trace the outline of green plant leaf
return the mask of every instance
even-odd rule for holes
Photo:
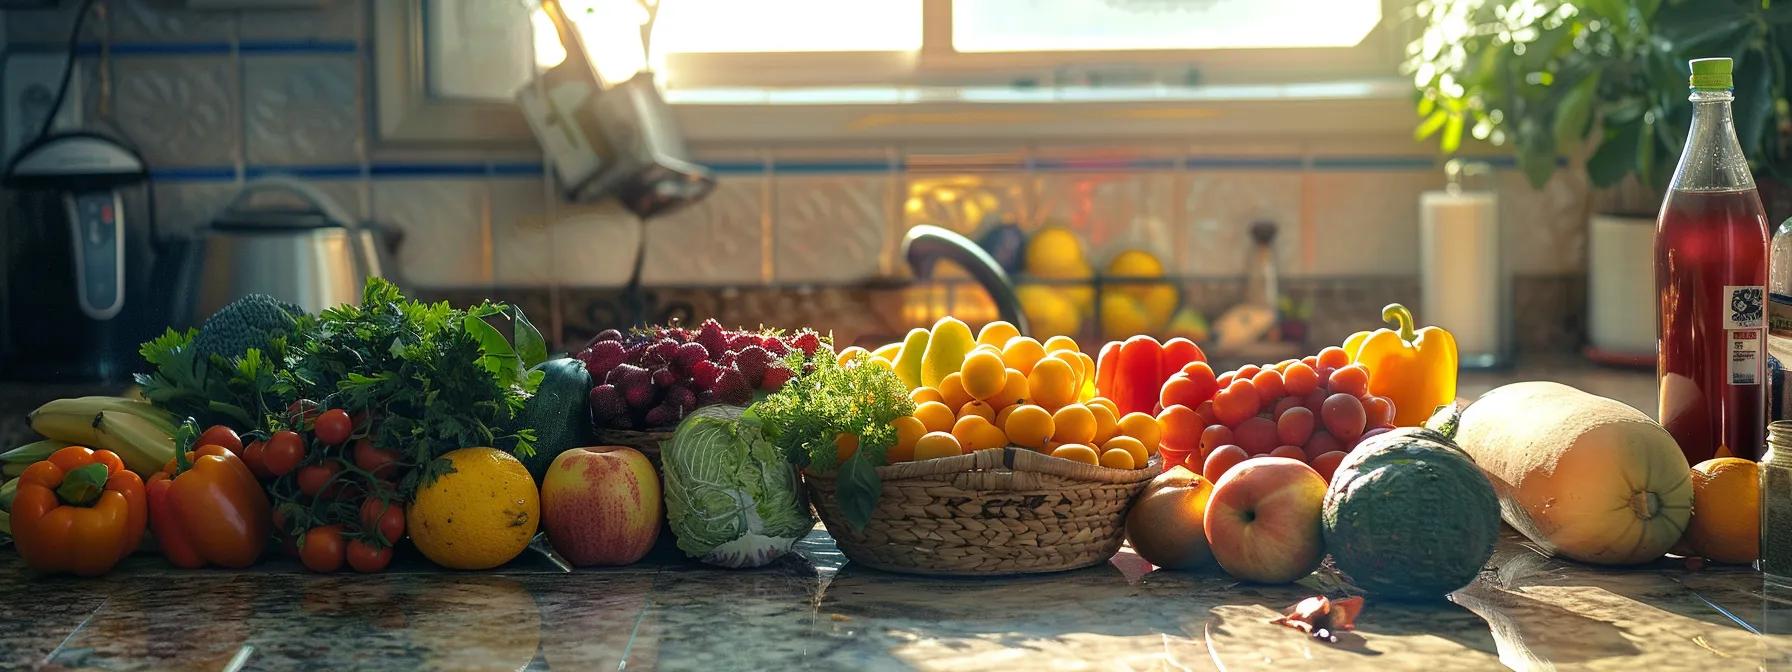
[[[1463,133],[1464,117],[1459,114],[1448,115],[1440,144],[1440,150],[1446,154],[1454,154],[1459,149]]]
[[[1435,97],[1429,96],[1421,96],[1417,105],[1417,114],[1421,117],[1429,117],[1437,105]]]
[[[1775,140],[1768,132],[1768,121],[1773,118],[1773,107],[1777,101],[1772,92],[1773,80],[1767,54],[1763,50],[1751,48],[1743,52],[1737,60],[1733,75],[1735,94],[1733,112],[1737,136],[1745,155],[1756,159],[1763,155],[1764,147]]]
[[[1591,75],[1578,82],[1563,95],[1557,107],[1553,130],[1555,142],[1559,146],[1570,146],[1576,144],[1585,137],[1590,125],[1594,100],[1599,80],[1597,75]]]
[[[881,491],[881,480],[867,457],[862,453],[856,453],[840,465],[837,476],[839,483],[837,492],[838,502],[850,525],[856,530],[862,530],[869,520]]]
[[[1587,170],[1590,179],[1595,186],[1606,187],[1616,184],[1637,167],[1636,156],[1642,123],[1639,118],[1629,123],[1622,123],[1606,126],[1604,139],[1587,162]]]
[[[463,319],[464,328],[477,340],[482,351],[478,359],[480,365],[493,375],[503,380],[513,380],[520,376],[520,359],[511,345],[499,331],[484,320],[469,312]]]
[[[524,368],[531,368],[546,361],[549,356],[545,341],[541,333],[527,318],[520,306],[513,306],[511,310],[514,318],[514,342],[516,351]]]

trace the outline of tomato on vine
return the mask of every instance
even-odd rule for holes
[[[348,413],[341,408],[326,410],[317,417],[314,431],[318,439],[329,445],[339,445],[347,441],[353,432],[353,423]]]
[[[348,563],[355,571],[363,573],[380,572],[388,566],[393,556],[393,550],[391,546],[378,547],[366,540],[357,538],[348,542],[346,550],[346,558]]]
[[[353,451],[353,459],[356,466],[361,469],[369,472],[382,479],[390,479],[397,473],[400,457],[397,452],[376,446],[369,437],[364,437],[356,441]]]
[[[269,474],[275,477],[280,477],[292,472],[305,458],[305,447],[303,439],[295,432],[284,430],[275,433],[266,443],[263,452],[263,462]]]
[[[386,502],[376,498],[370,497],[361,504],[359,517],[362,533],[367,534],[377,532],[387,545],[394,545],[403,535],[406,523],[404,506],[395,502]]]
[[[341,568],[345,558],[344,540],[341,525],[327,525],[308,530],[304,536],[304,542],[300,548],[301,563],[308,569],[315,572],[326,573],[337,571]]]
[[[327,459],[319,463],[306,466],[298,470],[296,481],[300,491],[307,496],[317,496],[326,490],[326,486],[342,469],[341,465],[335,460]],[[340,487],[330,487],[329,492],[335,492]]]
[[[195,446],[214,445],[220,446],[241,458],[243,454],[245,446],[239,435],[232,429],[223,425],[214,425],[203,432],[196,441]]]

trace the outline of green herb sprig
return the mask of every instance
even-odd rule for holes
[[[905,385],[890,369],[872,364],[864,353],[842,365],[827,357],[812,358],[813,371],[790,381],[783,389],[752,405],[746,414],[760,424],[762,434],[794,464],[817,473],[836,472],[839,502],[851,526],[860,530],[867,523],[882,489],[875,468],[884,464],[887,451],[898,439],[891,421],[915,413]],[[842,462],[836,440],[842,433],[857,436],[858,449]],[[788,363],[796,370],[803,370],[800,352]]]

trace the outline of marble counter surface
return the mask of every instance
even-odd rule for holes
[[[760,570],[726,571],[686,563],[670,548],[633,567],[563,573],[533,551],[493,573],[445,572],[403,553],[385,575],[314,575],[281,558],[247,571],[171,570],[158,558],[139,555],[101,579],[36,576],[7,548],[0,548],[0,669],[470,669],[864,670],[1093,669],[1354,669],[1399,670],[1556,669],[1691,670],[1792,668],[1792,592],[1743,567],[1689,570],[1676,560],[1618,571],[1547,558],[1515,536],[1505,538],[1481,579],[1442,602],[1415,605],[1370,599],[1355,632],[1325,644],[1269,622],[1281,609],[1317,591],[1316,585],[1244,586],[1220,574],[1155,571],[1127,550],[1099,567],[1047,576],[969,580],[896,576],[849,563],[820,528],[799,544],[799,553]],[[1527,363],[1510,372],[1465,374],[1462,395],[1470,398],[1505,381],[1538,378],[1556,379],[1651,410],[1653,376],[1566,361]]]

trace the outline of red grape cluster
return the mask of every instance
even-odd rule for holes
[[[589,403],[594,423],[599,428],[646,429],[671,427],[698,407],[716,404],[746,405],[752,401],[755,391],[774,392],[798,374],[785,363],[790,352],[801,352],[806,359],[824,351],[831,356],[831,347],[818,333],[808,328],[790,335],[725,329],[711,318],[694,330],[675,326],[662,326],[626,334],[613,329],[602,332],[574,357],[583,362],[597,384],[590,392]]]
[[[1183,465],[1213,481],[1247,458],[1262,455],[1288,457],[1311,464],[1328,481],[1346,453],[1365,438],[1393,429],[1394,406],[1390,400],[1369,394],[1369,370],[1352,362],[1341,348],[1329,347],[1312,356],[1265,366],[1250,365],[1217,376],[1204,362],[1191,363],[1167,381],[1160,392],[1163,451],[1184,458]]]

